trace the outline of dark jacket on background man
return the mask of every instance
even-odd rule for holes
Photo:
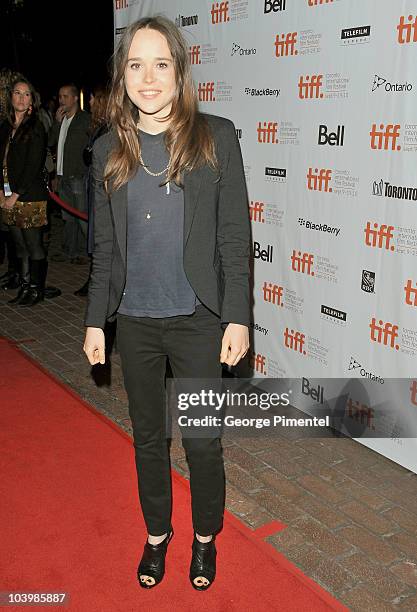
[[[19,201],[23,202],[38,201],[43,201],[47,199],[48,195],[43,173],[47,149],[47,139],[43,125],[38,118],[34,118],[19,126],[10,142],[6,161],[7,165],[8,179],[12,192],[19,194]],[[2,170],[5,151],[12,132],[12,127],[7,121],[3,121],[0,126],[0,190],[4,188],[3,174]]]
[[[82,110],[78,110],[74,116],[69,126],[64,146],[63,159],[63,176],[66,178],[84,176],[87,172],[87,167],[84,162],[83,155],[84,148],[88,145],[89,139],[89,131],[91,120],[90,114]],[[55,147],[58,143],[61,124],[55,120],[49,132],[48,143],[48,147]]]
[[[229,120],[211,115],[205,115],[214,136],[221,177],[207,165],[184,174],[184,271],[199,301],[220,317],[222,323],[238,323],[250,326],[249,278],[250,230],[248,200],[241,152],[233,123]],[[93,150],[93,176],[95,184],[93,197],[94,219],[94,240],[93,261],[85,326],[104,328],[106,320],[113,321],[120,303],[126,280],[128,188],[126,184],[109,196],[105,191],[102,179],[107,158],[115,142],[115,134],[109,133],[96,140]]]

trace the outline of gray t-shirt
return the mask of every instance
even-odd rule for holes
[[[127,242],[127,270],[126,283],[122,299],[118,312],[130,316],[159,318],[193,313],[198,300],[185,274],[183,264],[183,243],[184,203],[183,190],[171,182],[168,186],[159,186],[165,178],[165,174],[158,177],[151,176],[139,166],[137,173],[128,183]],[[164,143],[164,133],[153,135],[140,131],[142,158],[151,172],[159,172],[168,166],[169,156]]]

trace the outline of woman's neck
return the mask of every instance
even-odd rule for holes
[[[17,129],[23,120],[24,117],[26,113],[26,111],[22,112],[17,112],[16,110],[15,115],[15,121],[14,128]]]
[[[140,114],[139,123],[138,121],[137,125],[141,131],[154,135],[158,134],[162,132],[166,131],[171,121],[166,121],[162,122],[157,120],[152,117],[154,116]]]

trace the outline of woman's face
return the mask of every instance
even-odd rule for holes
[[[12,105],[15,111],[21,113],[26,112],[32,104],[32,96],[29,88],[26,83],[17,83],[12,92]]]
[[[148,29],[141,29],[136,32],[129,50],[127,63],[125,71],[125,84],[127,95],[140,112],[158,118],[166,116],[170,111],[176,90],[174,63],[166,38],[156,30]]]

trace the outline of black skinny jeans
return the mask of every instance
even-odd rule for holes
[[[131,317],[119,314],[117,318],[117,344],[120,352],[125,385],[129,401],[129,414],[132,421],[139,495],[142,510],[148,533],[157,536],[169,532],[171,523],[172,501],[170,463],[166,429],[165,378],[167,357],[170,363],[174,378],[221,378],[221,366],[219,359],[221,347],[222,331],[219,318],[202,305],[198,305],[194,314],[163,318]],[[182,438],[190,471],[190,484],[192,503],[192,516],[194,531],[205,537],[216,532],[222,527],[225,496],[225,476],[220,438]]]

